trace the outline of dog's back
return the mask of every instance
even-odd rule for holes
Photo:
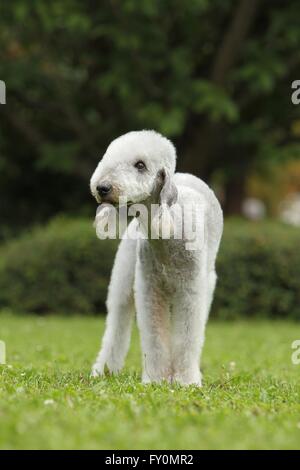
[[[207,208],[207,227],[209,235],[210,255],[212,263],[214,263],[221,241],[223,230],[223,212],[220,204],[215,194],[205,182],[199,178],[189,173],[175,173],[173,180],[177,187],[185,187],[194,190],[200,194],[202,199],[205,201]]]

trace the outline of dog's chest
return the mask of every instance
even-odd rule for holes
[[[139,245],[138,250],[138,256],[141,267],[145,275],[151,282],[156,284],[164,290],[174,291],[174,289],[187,284],[194,278],[198,271],[199,259],[196,252],[186,250],[183,242],[176,240],[160,240],[148,242],[143,240]]]

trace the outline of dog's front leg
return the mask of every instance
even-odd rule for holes
[[[134,315],[134,309],[133,288],[136,258],[136,241],[123,239],[120,243],[113,269],[109,289],[107,303],[108,313],[106,323],[106,328],[102,342],[102,346],[92,370],[92,375],[96,377],[104,374],[104,369],[106,364],[111,373],[117,373],[122,369],[129,346],[130,341],[132,320]]]

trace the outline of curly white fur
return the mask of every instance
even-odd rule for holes
[[[203,227],[204,238],[201,243],[201,248],[192,251],[186,250],[186,240],[141,239],[134,240],[123,238],[119,246],[112,273],[107,302],[108,316],[101,350],[93,367],[93,376],[103,375],[105,364],[111,373],[117,373],[122,369],[129,346],[132,321],[135,310],[141,338],[143,357],[143,382],[175,381],[183,385],[196,384],[201,386],[201,375],[199,365],[200,355],[204,340],[205,327],[213,297],[217,278],[215,270],[215,264],[223,229],[223,217],[221,208],[214,194],[204,182],[192,175],[175,173],[176,153],[174,146],[168,139],[153,131],[139,131],[127,133],[111,143],[91,178],[91,190],[96,199],[101,202],[96,187],[104,181],[109,181],[113,188],[112,194],[108,202],[117,203],[117,197],[124,196],[131,202],[142,202],[147,206],[154,202],[172,207],[175,202],[182,207],[187,204],[202,206],[204,210]],[[140,159],[145,163],[146,169],[143,173],[138,171],[134,164]],[[137,230],[145,231],[147,226],[135,219],[130,223],[137,225]]]

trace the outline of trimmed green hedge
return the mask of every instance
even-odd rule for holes
[[[234,318],[239,316],[256,317],[269,317],[300,319],[300,229],[276,222],[266,222],[256,223],[236,221],[231,221],[225,225],[225,230],[217,265],[219,280],[213,310],[214,315],[223,318]]]
[[[105,311],[105,300],[109,278],[117,243],[113,241],[99,241],[96,237],[91,221],[58,218],[45,227],[36,229],[27,235],[7,243],[0,248],[0,308],[7,308],[21,312],[35,312],[39,314],[54,313],[99,313]],[[235,318],[241,316],[257,316],[300,319],[300,254],[299,250],[300,230],[272,222],[256,223],[229,221],[226,226],[218,261],[218,270],[219,280],[214,303],[212,316],[222,318]]]
[[[17,311],[35,312],[40,314],[51,313],[95,313],[104,311],[107,287],[114,255],[117,246],[116,242],[107,240],[101,242],[96,238],[95,231],[90,220],[71,220],[59,218],[44,227],[36,229],[27,235],[6,244],[0,248],[0,307],[7,307]]]

